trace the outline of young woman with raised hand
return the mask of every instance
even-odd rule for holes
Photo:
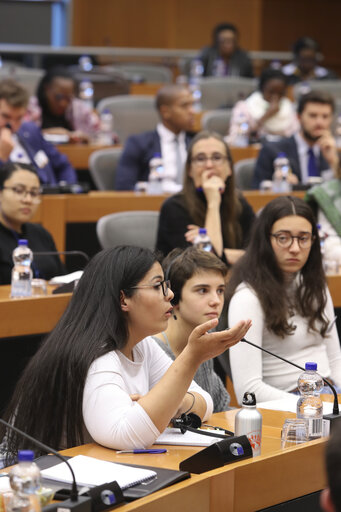
[[[250,321],[241,321],[229,331],[208,332],[217,325],[217,319],[213,318],[195,328],[190,335],[187,346],[173,363],[150,336],[166,329],[171,314],[173,294],[164,278],[162,269],[154,254],[146,249],[124,246],[99,252],[88,264],[64,315],[25,369],[6,413],[6,418],[36,438],[56,448],[68,447],[94,441],[109,448],[122,449],[142,448],[151,445],[174,417],[191,409],[204,420],[212,414],[213,405],[211,396],[191,380],[202,362],[223,352],[243,337],[250,326]],[[12,432],[7,432],[8,451],[12,455],[25,443]]]
[[[192,247],[185,249],[175,249],[165,258],[162,264],[166,279],[169,279],[174,296],[172,300],[173,310],[166,329],[158,334],[154,338],[167,354],[173,359],[179,356],[186,346],[191,332],[194,328],[210,319],[219,319],[224,305],[225,282],[227,271],[226,265],[216,256],[211,253]],[[212,396],[215,413],[229,409],[230,397],[220,377],[215,373],[213,359],[202,362],[193,379]]]
[[[326,282],[323,270],[317,229],[312,211],[307,203],[298,198],[286,196],[275,199],[265,206],[255,224],[250,243],[244,256],[232,270],[232,275],[227,288],[227,301],[229,302],[228,321],[230,326],[244,316],[252,318],[252,326],[247,336],[248,340],[273,352],[303,367],[307,361],[317,362],[319,374],[333,381],[337,386],[341,386],[341,355],[339,339],[336,328],[333,324],[334,314],[333,304]],[[297,389],[297,381],[300,370],[244,343],[230,350],[230,359],[233,381],[238,401],[241,402],[244,392],[251,391],[255,393],[258,401],[263,401],[286,398]]]
[[[199,231],[199,227],[205,227],[214,247],[216,254],[232,265],[242,254],[248,240],[250,229],[255,217],[252,209],[241,193],[235,189],[232,158],[228,147],[221,136],[213,132],[203,131],[196,135],[189,146],[185,170],[185,174],[183,191],[167,199],[161,207],[156,247],[166,256],[175,247],[185,248],[191,245]]]
[[[41,188],[39,178],[35,169],[32,165],[12,162],[7,162],[0,169],[0,284],[10,284],[13,264],[12,255],[13,250],[17,247],[19,239],[27,239],[29,248],[35,253],[47,251],[56,252],[57,250],[52,237],[48,231],[38,224],[29,222],[36,212],[41,201]],[[48,279],[66,272],[57,254],[44,256],[34,255],[32,267],[34,277]]]

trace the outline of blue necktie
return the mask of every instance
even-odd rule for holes
[[[320,176],[320,173],[317,167],[315,155],[312,148],[311,147],[308,151],[308,175],[309,177],[313,177]]]

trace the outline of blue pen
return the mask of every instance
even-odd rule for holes
[[[127,450],[117,451],[117,454],[123,454],[127,453],[134,454],[159,454],[166,453],[167,451],[167,449],[135,449],[133,450]]]

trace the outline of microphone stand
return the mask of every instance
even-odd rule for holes
[[[336,391],[334,387],[328,380],[321,376],[325,384],[329,386],[334,396],[333,409],[333,413],[328,415],[324,415],[323,418],[330,421],[331,429],[333,423],[335,424],[336,422],[341,420],[339,409],[338,398]],[[283,361],[303,371],[306,369],[302,367],[264,348],[249,341],[242,337],[241,341],[246,343],[256,348],[265,352],[270,355]]]

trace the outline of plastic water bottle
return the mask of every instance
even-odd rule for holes
[[[33,275],[31,265],[33,258],[32,251],[28,248],[28,240],[22,239],[18,241],[18,246],[14,250],[12,255],[14,266],[12,270],[11,281],[11,297],[27,297],[32,295],[31,284]]]
[[[149,175],[148,179],[147,192],[152,195],[158,195],[163,193],[163,188],[164,170],[163,161],[160,153],[155,153],[153,157],[149,163]]]
[[[202,61],[199,59],[192,59],[190,67],[190,71],[189,88],[192,94],[194,102],[193,109],[197,112],[201,112],[202,108],[201,100],[202,96],[200,84],[200,79],[202,78],[204,69]]]
[[[89,106],[89,108],[93,109],[94,107],[94,88],[93,83],[89,80],[82,80],[79,85],[79,98]]]
[[[285,153],[278,153],[278,154],[274,161],[273,187],[273,191],[277,193],[289,193],[292,187],[288,180],[289,176],[291,172],[290,163]]]
[[[93,65],[91,57],[87,55],[83,55],[79,58],[78,62],[79,66],[82,71],[87,72],[91,71],[93,69]]]
[[[40,478],[40,469],[34,461],[34,452],[30,450],[23,450],[18,452],[18,464],[11,469],[9,473],[10,485],[14,493],[11,508],[11,512],[40,512],[41,508],[40,501],[37,492],[41,487]]]
[[[308,424],[308,431],[309,439],[312,440],[316,439],[322,436],[323,428],[323,404],[320,397],[320,393],[323,387],[323,379],[317,372],[317,364],[314,362],[307,362],[305,365],[305,372],[302,373],[298,379],[298,386],[301,396],[297,403],[297,417],[305,419]]]
[[[209,236],[208,236],[206,228],[199,228],[199,233],[195,238],[193,244],[199,249],[203,250],[207,252],[211,252],[212,250],[212,244]]]
[[[256,398],[254,393],[246,392],[244,395],[242,402],[242,408],[237,413],[235,417],[235,436],[247,435],[253,451],[253,456],[257,456],[261,454],[262,423],[262,415],[256,408]]]
[[[112,138],[113,130],[113,118],[112,114],[109,109],[104,109],[100,115],[100,133],[99,135],[100,143],[104,145],[111,145],[113,142],[113,136]]]
[[[240,113],[236,120],[237,126],[237,133],[235,138],[233,142],[234,145],[238,147],[247,147],[249,144],[249,133],[250,129],[248,121],[246,116],[242,113]]]

